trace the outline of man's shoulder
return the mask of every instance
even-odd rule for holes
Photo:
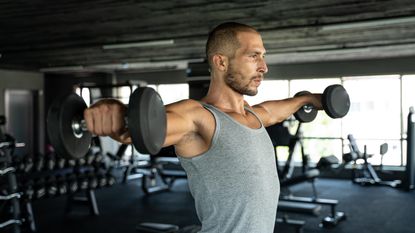
[[[207,111],[204,107],[202,103],[202,102],[196,100],[190,99],[186,99],[167,105],[166,106],[166,111],[169,112],[175,112],[181,115],[192,115],[196,117],[199,117],[201,113],[202,114],[207,113]]]

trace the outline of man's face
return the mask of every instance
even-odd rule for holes
[[[234,57],[230,59],[227,73],[224,81],[235,91],[241,94],[246,95],[253,96],[257,94],[259,86],[264,77],[264,75],[268,70],[264,59],[265,51],[261,37],[257,32],[239,32],[237,36],[241,46],[236,51]]]

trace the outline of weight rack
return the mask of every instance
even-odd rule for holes
[[[9,219],[0,223],[0,230],[6,228],[10,227],[13,233],[21,233],[21,226],[25,220],[21,218],[20,200],[21,195],[18,191],[17,181],[15,173],[15,168],[11,166],[12,164],[12,160],[11,156],[16,145],[14,138],[6,134],[3,134],[0,128],[0,179],[7,179],[5,183],[5,189],[1,193],[6,195],[0,195],[0,201],[5,203],[8,208],[9,206],[9,213],[8,218],[10,214],[10,217]],[[1,123],[4,124],[4,118]]]

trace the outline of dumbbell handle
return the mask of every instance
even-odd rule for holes
[[[307,105],[303,105],[302,107],[306,112],[310,112],[314,109],[316,108],[314,106],[310,104],[305,104]]]
[[[87,122],[83,119],[79,120],[80,119],[74,119],[71,124],[74,135],[78,138],[81,138],[83,134],[83,132],[87,132],[88,130],[86,123]],[[126,117],[124,117],[124,121],[126,126],[127,129],[128,127],[128,118]]]

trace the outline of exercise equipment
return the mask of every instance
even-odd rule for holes
[[[0,178],[1,182],[0,201],[1,210],[0,217],[0,231],[4,232],[3,228],[10,227],[12,228],[6,229],[6,233],[9,230],[14,233],[20,233],[22,224],[26,219],[22,218],[21,213],[21,202],[19,199],[21,198],[21,194],[18,189],[18,181],[17,176],[15,173],[16,169],[13,166],[13,153],[15,148],[17,144],[14,138],[10,135],[3,132],[2,128],[6,121],[6,119],[4,116],[0,116]]]
[[[47,130],[51,143],[59,155],[68,158],[78,159],[84,157],[87,153],[89,149],[93,135],[88,131],[83,116],[84,111],[87,107],[82,97],[72,92],[71,94],[55,100],[49,109],[47,119]],[[167,122],[164,105],[158,93],[151,88],[141,87],[135,90],[130,97],[127,115],[125,122],[128,127],[134,146],[140,153],[147,154],[156,154],[161,148],[164,142]]]
[[[407,191],[413,190],[415,187],[415,111],[413,107],[409,108],[409,113],[407,119],[407,150],[406,167],[402,184],[402,188]]]
[[[383,181],[378,175],[372,164],[368,162],[368,158],[372,157],[373,155],[367,153],[366,144],[364,147],[364,152],[361,152],[358,147],[355,139],[353,135],[349,134],[348,136],[350,152],[343,155],[343,159],[345,163],[351,162],[355,162],[360,159],[363,159],[364,162],[361,169],[356,169],[356,166],[353,167],[352,174],[352,182],[362,185],[383,185],[392,187],[396,188],[401,186],[401,180]],[[380,145],[380,149],[379,153],[383,158],[383,155],[387,153],[388,149],[388,143],[383,143],[385,144]]]
[[[343,86],[338,84],[336,84],[327,87],[324,91],[322,95],[322,105],[325,112],[332,118],[341,118],[345,116],[348,112],[350,108],[350,100],[349,96],[347,92]],[[308,104],[300,108],[294,115],[298,121],[305,123],[313,121],[317,115],[317,110],[312,105]],[[295,96],[299,96],[303,95],[312,94],[307,91],[303,91],[296,94]]]
[[[313,121],[316,117],[318,112],[313,106],[309,105],[303,105],[305,106],[301,107],[298,111],[294,113],[295,118],[301,122],[305,122],[304,123]],[[295,94],[294,97],[311,94],[310,92],[306,91],[302,91]]]
[[[168,147],[164,147],[158,154],[150,156],[148,163],[144,164],[140,168],[135,170],[143,175],[141,179],[142,183],[141,185],[143,192],[147,195],[164,191],[170,191],[175,181],[179,179],[187,179],[187,176],[178,159],[175,153],[174,145]]]
[[[294,136],[292,135],[286,127],[281,123],[266,128],[274,147],[280,146],[284,146],[288,147],[288,157],[284,166],[279,166],[277,151],[275,148],[276,165],[280,182],[281,189],[281,193],[278,205],[278,211],[285,212],[291,212],[304,214],[319,215],[323,205],[330,207],[330,214],[324,217],[321,221],[321,225],[325,227],[334,226],[347,218],[344,212],[336,211],[336,207],[338,204],[338,200],[319,198],[317,192],[314,181],[320,175],[320,171],[317,169],[310,169],[308,166],[308,157],[304,152],[303,145],[300,138],[301,132],[301,122],[299,122]],[[293,195],[289,189],[290,186],[305,182],[311,182],[313,196],[309,197],[301,197]],[[300,175],[294,175],[294,168],[293,159],[294,151],[298,144],[300,146],[302,159],[302,170]]]

